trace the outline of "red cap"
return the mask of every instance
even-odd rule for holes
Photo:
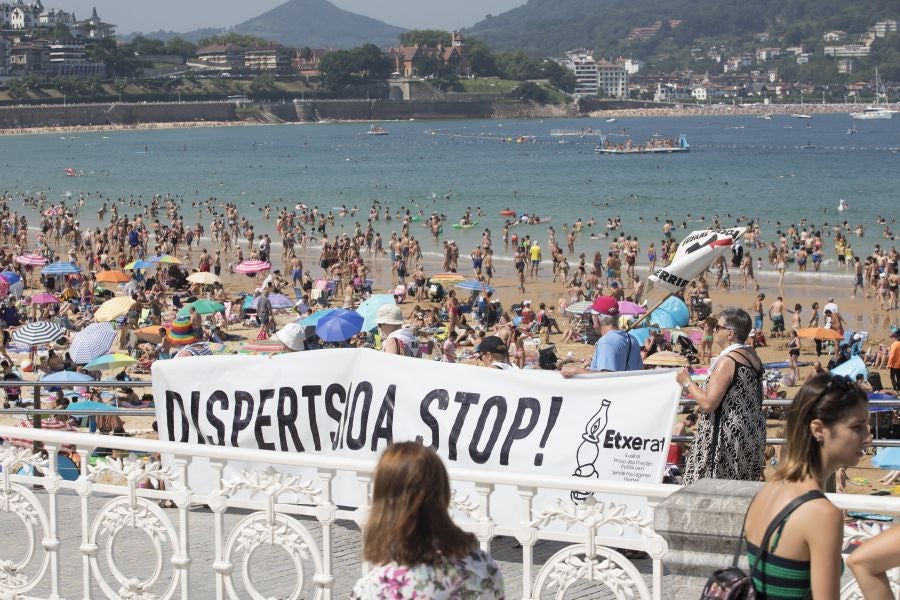
[[[617,316],[619,313],[618,302],[613,296],[597,296],[593,302],[591,309],[594,314],[613,316]]]

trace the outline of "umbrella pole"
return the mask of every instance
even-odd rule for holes
[[[34,429],[41,429],[42,421],[40,412],[41,406],[40,385],[33,385],[33,409],[38,412],[33,413],[33,425]],[[37,453],[40,452],[43,446],[42,442],[38,441],[33,441],[33,452]]]
[[[658,308],[667,300],[675,294],[671,291],[651,309],[646,312],[628,326],[625,331],[629,331],[635,328],[642,322],[649,317],[652,312]]]

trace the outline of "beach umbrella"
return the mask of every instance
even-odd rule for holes
[[[18,328],[12,333],[12,340],[28,346],[35,346],[54,342],[65,334],[63,328],[53,323],[46,321],[39,321],[29,323]]]
[[[21,277],[14,272],[10,271],[4,271],[0,273],[0,278],[4,279],[8,284],[12,285],[21,281]]]
[[[168,333],[168,338],[173,344],[182,345],[187,345],[197,342],[197,339],[193,332],[193,328],[189,317],[177,317],[172,323]]]
[[[253,274],[269,270],[271,269],[271,265],[268,261],[252,260],[247,260],[242,262],[235,267],[235,272],[245,274]]]
[[[802,328],[797,330],[798,337],[811,339],[826,340],[843,340],[844,336],[836,330],[822,327],[811,327],[807,328]]]
[[[286,309],[293,308],[294,302],[286,296],[282,294],[273,293],[268,296],[269,300],[273,309]],[[261,296],[253,296],[247,295],[244,300],[243,305],[244,310],[251,309],[256,309]]]
[[[482,291],[482,282],[475,280],[468,280],[456,283],[453,283],[453,286],[458,289],[462,289],[471,291],[478,292]],[[494,292],[494,288],[484,283],[484,289],[489,292]]]
[[[171,255],[158,255],[145,260],[152,263],[175,264],[182,264],[182,261],[176,257]]]
[[[623,315],[629,315],[634,316],[643,314],[647,311],[644,307],[636,303],[629,301],[618,301],[619,313]]]
[[[642,344],[646,341],[650,334],[658,332],[658,328],[654,327],[643,327],[639,328],[635,328],[628,331],[628,334],[632,336],[638,343]]]
[[[88,374],[70,371],[60,371],[58,372],[46,374],[39,379],[43,383],[54,383],[58,384],[79,383],[94,381],[94,378]]]
[[[70,262],[57,261],[46,266],[40,272],[45,275],[62,275],[75,274],[81,271],[80,267]]]
[[[462,275],[455,273],[440,273],[430,277],[430,281],[443,284],[452,284],[464,281],[465,279]]]
[[[97,282],[114,283],[114,284],[127,282],[131,280],[131,276],[125,273],[121,270],[108,270],[97,273],[95,277]]]
[[[250,341],[241,343],[238,348],[240,353],[245,354],[272,354],[285,352],[285,346],[278,340],[272,341]]]
[[[135,260],[125,265],[124,269],[131,270],[141,270],[148,269],[153,267],[155,263],[145,260]]]
[[[174,357],[204,356],[210,356],[214,354],[208,343],[204,342],[198,342],[187,346],[178,352]]]
[[[672,351],[660,351],[649,356],[642,361],[644,365],[675,367],[680,367],[689,366],[689,362],[688,358]]]
[[[298,321],[299,324],[304,327],[308,327],[317,325],[320,320],[329,314],[337,310],[336,308],[329,308],[327,309],[319,310]]]
[[[190,308],[194,308],[200,315],[212,314],[217,312],[221,312],[225,310],[224,304],[211,300],[205,299],[201,299],[185,305],[178,311],[177,316],[182,317],[190,315]]]
[[[210,272],[196,272],[187,277],[187,281],[203,285],[210,285],[222,282],[221,278]]]
[[[117,333],[108,322],[97,322],[89,325],[74,335],[68,352],[76,364],[83,364],[108,353],[116,337]]]
[[[678,328],[687,325],[689,318],[689,310],[684,302],[676,297],[670,297],[651,313],[648,322],[656,325],[662,328]]]
[[[84,400],[76,402],[70,403],[65,412],[78,413],[81,411],[113,411],[117,410],[116,407],[104,403],[88,400]]]
[[[151,325],[135,330],[134,332],[138,339],[144,341],[156,344],[160,343],[162,341],[162,337],[159,332],[161,328],[165,332],[165,328],[159,325]]]
[[[111,370],[128,367],[138,362],[137,360],[129,355],[118,353],[113,353],[100,356],[87,363],[84,367],[87,370]]]
[[[357,307],[356,312],[363,316],[364,320],[361,331],[370,331],[377,326],[376,320],[378,311],[382,306],[396,304],[395,299],[393,295],[389,294],[376,294],[366,299]]]
[[[127,314],[136,303],[133,299],[127,296],[119,296],[106,301],[98,309],[94,315],[94,320],[98,322],[109,321],[113,321]]]
[[[831,375],[841,375],[849,377],[853,381],[857,375],[862,374],[864,379],[868,380],[868,370],[863,360],[858,356],[854,356],[843,363],[831,369]]]
[[[27,266],[43,266],[47,264],[48,260],[44,256],[37,254],[26,254],[18,256],[13,259],[20,264]]]
[[[57,297],[52,294],[44,292],[40,292],[31,296],[31,302],[34,304],[57,304],[62,301]]]
[[[592,301],[588,300],[582,300],[574,303],[566,307],[565,310],[567,312],[574,315],[582,315],[590,309],[592,305]]]
[[[331,342],[344,341],[361,331],[364,321],[364,317],[355,311],[344,309],[336,309],[335,311],[320,319],[316,326],[315,330],[318,337],[327,342]]]

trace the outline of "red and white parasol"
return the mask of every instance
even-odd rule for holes
[[[235,272],[245,274],[253,274],[270,270],[272,265],[267,261],[253,260],[248,260],[242,262],[235,267]]]
[[[26,254],[15,257],[15,261],[22,265],[31,266],[44,266],[48,261],[44,256],[36,254]]]

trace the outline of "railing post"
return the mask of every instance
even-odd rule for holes
[[[48,455],[49,474],[45,472],[43,486],[48,493],[49,538],[41,541],[45,551],[50,552],[51,586],[51,599],[59,599],[60,583],[59,555],[60,543],[58,528],[58,493],[60,478],[58,471],[57,453],[60,446],[54,445],[44,445]]]
[[[532,502],[537,489],[529,487],[519,487],[517,491],[520,497],[520,505],[521,517],[520,526],[517,530],[516,538],[522,547],[522,596],[524,600],[529,600],[533,598],[533,586],[534,582],[533,569],[533,551],[536,540],[535,528],[531,526],[532,516]]]
[[[191,494],[188,478],[188,468],[192,459],[188,456],[176,455],[173,461],[178,479],[182,482],[183,490],[181,490],[182,497],[178,503],[179,519],[179,533],[180,547],[172,560],[172,564],[180,571],[181,581],[182,600],[190,600],[191,592],[189,567],[191,562],[190,551],[190,535],[189,522]]]
[[[89,458],[94,448],[78,445],[77,451],[81,459],[80,477],[76,483],[76,490],[79,496],[81,519],[81,531],[82,541],[79,549],[82,555],[82,584],[83,588],[82,595],[83,600],[91,600],[92,578],[91,557],[99,550],[95,544],[90,544],[90,515],[88,501],[93,484],[88,479],[89,472],[88,468]]]
[[[209,465],[214,474],[213,478],[215,488],[210,495],[210,508],[212,509],[214,526],[215,558],[212,566],[216,574],[215,592],[217,600],[222,600],[226,599],[225,588],[225,577],[230,574],[233,568],[233,564],[225,562],[224,555],[224,546],[225,542],[224,527],[225,498],[222,494],[222,479],[225,461],[210,458]]]

